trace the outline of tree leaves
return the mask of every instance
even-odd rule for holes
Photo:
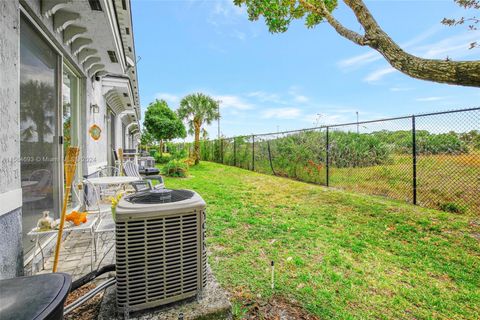
[[[145,116],[144,125],[149,133],[158,141],[165,140],[170,140],[176,138],[182,138],[186,137],[186,132],[185,127],[174,111],[170,109],[165,100],[156,100],[148,106]]]
[[[264,17],[265,22],[268,27],[270,32],[275,33],[282,33],[287,31],[290,24],[293,20],[305,18],[305,24],[308,28],[312,28],[322,22],[325,17],[318,12],[313,12],[305,5],[310,4],[316,7],[320,6],[321,1],[329,12],[331,12],[337,7],[337,0],[234,0],[235,5],[239,6],[246,5],[249,18],[252,21],[257,21],[261,15]]]

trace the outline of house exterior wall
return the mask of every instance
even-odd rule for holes
[[[0,2],[0,162],[0,279],[10,278],[22,275],[24,267],[22,241],[22,205],[20,131],[20,30],[21,12],[25,13],[33,22],[39,34],[48,41],[63,57],[64,62],[76,73],[79,79],[81,89],[80,100],[81,137],[80,142],[82,175],[93,174],[100,166],[107,165],[108,161],[107,103],[104,90],[102,86],[102,78],[89,77],[84,71],[83,65],[79,63],[77,57],[73,55],[70,45],[63,42],[62,32],[55,32],[51,18],[41,14],[41,0],[9,0]],[[122,134],[121,115],[117,114],[115,120],[115,129],[116,145],[121,146],[125,138]],[[96,141],[92,139],[88,131],[92,124],[97,124],[102,130],[100,139]],[[121,68],[117,65],[108,65],[106,72],[120,72]],[[112,7],[114,3],[110,0],[101,0],[102,7]],[[92,113],[91,105],[99,105],[99,113]],[[83,15],[85,23],[89,23],[91,19],[88,13]],[[75,6],[79,7],[83,4],[71,2]],[[106,53],[106,48],[97,48],[102,52]],[[114,10],[110,8],[110,19]],[[108,61],[102,60],[102,62],[108,64]],[[120,58],[123,54],[117,54]]]
[[[21,216],[21,210],[20,163],[19,97],[19,4],[17,0],[10,1],[0,1],[0,113],[0,244],[0,279],[11,278],[22,274],[22,258],[21,235],[22,231]]]
[[[88,161],[88,172],[85,174],[91,174],[98,170],[99,167],[107,165],[108,160],[107,131],[107,109],[105,100],[102,91],[101,81],[92,80],[93,82],[88,79],[90,83],[86,86],[90,88],[87,92],[87,111],[86,129],[87,135],[85,138],[87,141],[86,146]],[[91,138],[88,132],[89,128],[94,124],[98,125],[102,129],[100,139],[96,141]],[[89,107],[92,103],[100,106],[99,113],[92,113]]]

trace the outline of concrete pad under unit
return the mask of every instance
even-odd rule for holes
[[[156,308],[130,313],[128,318],[132,320],[177,320],[181,319],[186,320],[224,320],[232,319],[232,308],[225,291],[220,286],[208,267],[207,278],[207,284],[201,299],[190,299],[183,301]],[[112,286],[106,290],[100,309],[98,320],[124,319],[124,314],[117,314],[116,303],[116,287]]]

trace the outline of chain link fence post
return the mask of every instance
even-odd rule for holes
[[[417,158],[416,137],[416,132],[415,115],[412,115],[412,167],[413,179],[412,179],[413,204],[416,205],[417,203]]]
[[[224,161],[224,151],[223,140],[224,142],[223,138],[220,138],[220,161],[223,165]]]
[[[255,171],[255,135],[252,135],[252,171]]]
[[[233,152],[234,160],[234,164],[235,168],[237,166],[236,163],[236,140],[237,140],[234,136],[233,140],[233,144],[234,144],[233,148],[234,148]]]
[[[327,125],[326,130],[326,186],[329,187],[329,128]]]

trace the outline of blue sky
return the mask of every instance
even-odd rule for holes
[[[204,92],[221,100],[222,134],[226,136],[271,132],[309,127],[318,124],[330,124],[354,121],[358,110],[360,120],[364,120],[409,114],[480,106],[480,89],[432,83],[410,78],[392,69],[379,54],[368,48],[359,47],[338,35],[328,24],[322,24],[313,29],[305,28],[302,21],[296,21],[285,34],[270,34],[263,21],[249,22],[244,8],[235,7],[231,1],[168,1],[132,0],[136,52],[141,58],[138,65],[141,104],[143,111],[154,98],[164,99],[176,110],[181,97],[193,92]],[[366,1],[369,8],[383,29],[398,43],[409,52],[427,58],[449,58],[459,60],[480,60],[480,49],[468,50],[468,44],[480,38],[479,31],[469,31],[464,27],[444,27],[440,22],[443,17],[458,17],[466,12],[454,4],[453,0],[425,1]],[[361,31],[349,10],[342,5],[333,13],[342,23],[357,31]],[[216,128],[207,128],[211,137],[216,137]]]

